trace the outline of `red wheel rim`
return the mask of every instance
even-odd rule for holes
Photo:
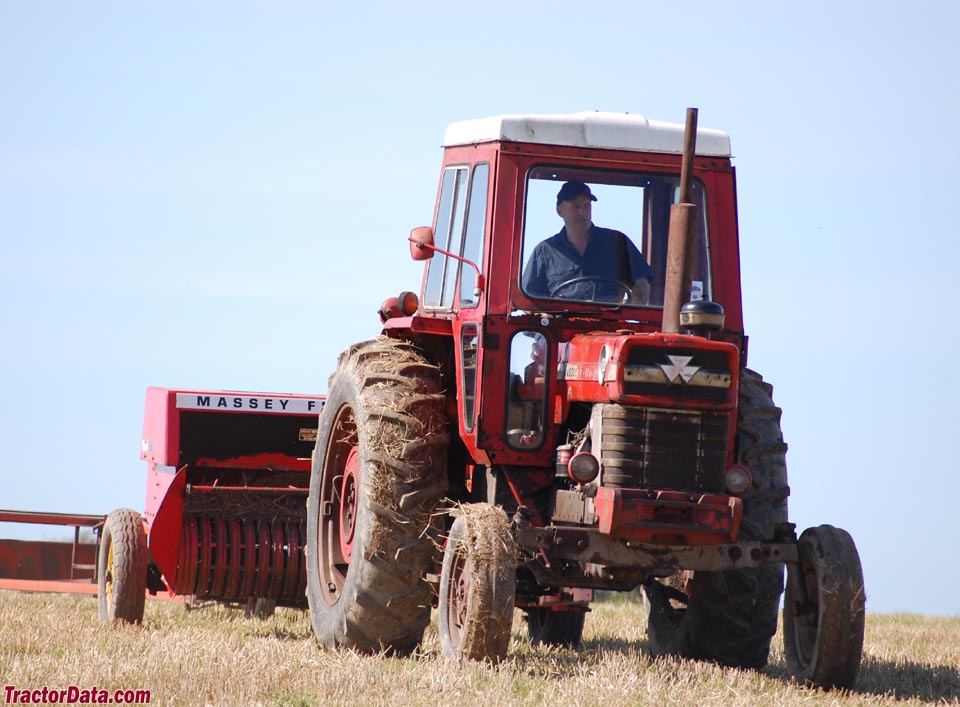
[[[357,500],[358,486],[357,482],[360,469],[359,448],[354,446],[350,451],[346,460],[340,494],[340,547],[342,556],[345,562],[349,564],[352,553],[356,523]]]
[[[343,405],[337,412],[332,425],[332,433],[326,450],[318,509],[319,521],[317,527],[317,568],[323,597],[327,604],[332,606],[338,601],[345,583],[353,548],[357,513],[359,506],[360,471],[358,440],[355,418],[351,406]]]
[[[466,629],[468,608],[472,587],[472,564],[463,552],[458,548],[452,564],[447,600],[447,615],[449,635],[452,644],[458,648],[462,645],[463,635]]]

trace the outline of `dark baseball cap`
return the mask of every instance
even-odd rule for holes
[[[592,193],[588,185],[581,181],[574,180],[567,182],[562,186],[557,195],[557,206],[564,201],[568,201],[584,195],[589,197],[593,202],[598,200]]]

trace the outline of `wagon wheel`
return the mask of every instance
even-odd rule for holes
[[[825,688],[839,687],[852,688],[861,662],[865,618],[865,592],[860,559],[854,542],[847,532],[829,525],[805,530],[798,542],[800,565],[790,565],[783,613],[785,655],[791,673],[799,683]]]
[[[135,511],[128,509],[118,509],[108,515],[103,528],[99,550],[97,573],[99,615],[102,620],[112,622],[141,623],[144,613],[148,554],[146,536],[140,515]]]
[[[506,656],[511,634],[514,609],[517,558],[515,545],[506,516],[501,509],[485,504],[470,504],[462,507],[449,532],[444,553],[440,582],[439,611],[439,629],[443,655],[453,659],[490,660],[497,663]]]

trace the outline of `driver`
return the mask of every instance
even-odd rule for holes
[[[523,273],[522,284],[524,291],[531,296],[620,303],[629,287],[631,304],[644,304],[648,301],[653,272],[641,253],[624,233],[595,226],[592,222],[592,202],[598,200],[583,181],[568,181],[558,190],[556,211],[565,224],[560,232],[538,244],[535,248]]]

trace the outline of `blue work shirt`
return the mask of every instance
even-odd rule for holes
[[[620,302],[622,290],[618,285],[621,281],[618,259],[617,237],[624,240],[629,262],[629,281],[623,284],[628,287],[641,278],[653,279],[653,272],[643,256],[629,238],[617,231],[592,225],[586,248],[582,256],[568,239],[565,226],[560,232],[538,244],[535,248],[522,274],[522,288],[530,296],[591,301]],[[596,277],[604,280],[583,282],[560,288],[563,283],[579,277]]]

